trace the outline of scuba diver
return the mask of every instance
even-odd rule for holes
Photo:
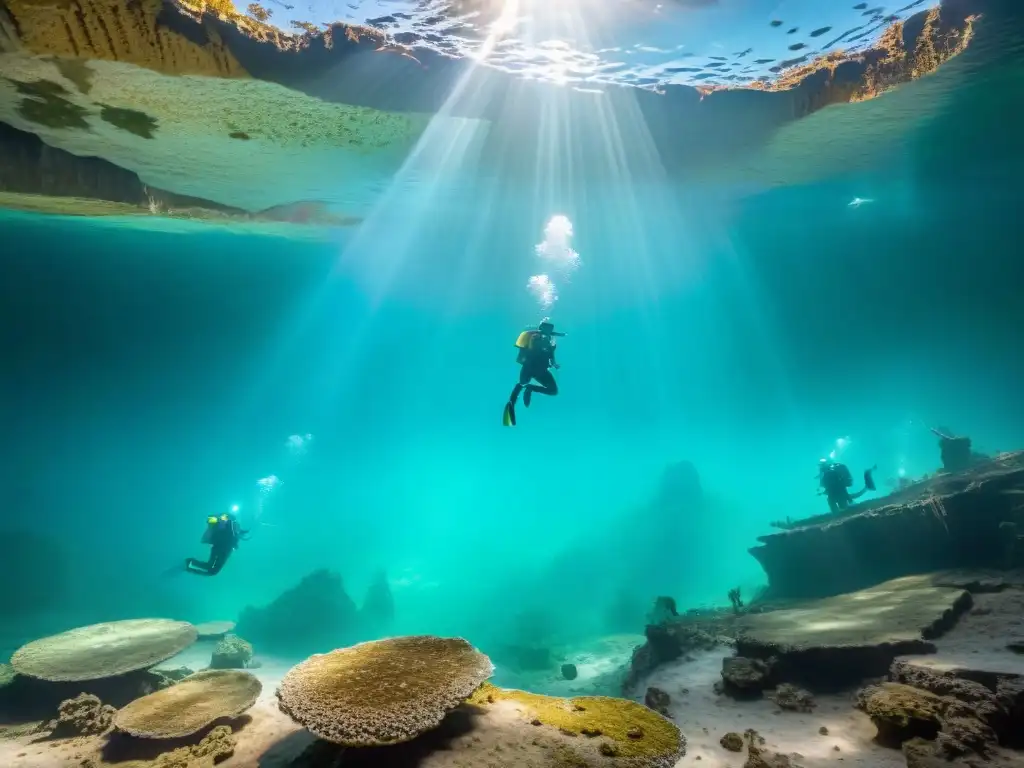
[[[864,487],[859,491],[851,494],[849,490],[853,483],[853,479],[847,466],[841,463],[827,459],[821,459],[819,463],[819,483],[822,490],[818,493],[826,495],[830,510],[833,514],[846,509],[858,498],[868,491],[874,491],[876,488],[872,474],[877,466],[864,470]]]
[[[515,406],[521,392],[525,407],[529,406],[534,392],[551,396],[558,395],[558,386],[549,368],[559,369],[559,365],[555,360],[555,337],[563,337],[564,333],[555,332],[554,327],[548,318],[544,318],[536,329],[527,330],[520,334],[515,344],[518,349],[517,363],[521,365],[519,380],[513,389],[503,413],[503,426],[516,426]]]
[[[194,558],[187,558],[185,562],[185,571],[199,575],[214,576],[220,572],[231,554],[237,548],[239,540],[247,540],[250,531],[242,529],[234,513],[237,508],[233,508],[232,512],[207,518],[207,526],[200,543],[211,545],[210,558],[206,561],[201,561]]]

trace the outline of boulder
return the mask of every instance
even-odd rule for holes
[[[228,634],[218,642],[212,654],[209,669],[245,669],[249,666],[253,656],[253,648],[251,644],[236,635]]]
[[[359,635],[358,614],[355,604],[345,591],[341,577],[337,574],[322,568],[306,576],[294,587],[283,593],[264,608],[248,607],[242,613],[236,625],[236,634],[246,638],[264,653],[296,657],[327,651],[350,644]]]
[[[755,697],[760,695],[765,688],[770,687],[771,666],[763,660],[737,656],[723,659],[722,677],[724,684],[724,692],[739,698]]]
[[[88,694],[81,694],[73,699],[65,700],[60,704],[58,718],[53,724],[51,736],[55,738],[63,738],[102,734],[111,728],[115,711],[113,707],[103,704],[98,697]]]

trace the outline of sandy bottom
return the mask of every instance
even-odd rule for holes
[[[853,708],[854,694],[815,697],[817,705],[811,714],[784,712],[768,699],[739,702],[715,693],[713,687],[720,678],[722,660],[727,654],[718,649],[698,655],[693,660],[656,669],[640,687],[655,686],[667,692],[672,700],[668,712],[688,740],[687,753],[677,765],[707,768],[742,768],[747,754],[729,752],[720,745],[719,739],[728,732],[742,733],[752,727],[765,739],[767,748],[790,756],[804,768],[838,764],[871,768],[906,768],[901,751],[881,747],[873,743],[876,730],[868,717]],[[820,735],[819,728],[827,727],[828,735]]]

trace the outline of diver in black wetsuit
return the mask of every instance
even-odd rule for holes
[[[241,528],[236,517],[229,513],[216,517],[211,516],[207,520],[207,527],[202,539],[202,543],[211,545],[210,558],[206,561],[201,561],[194,558],[187,558],[185,562],[185,571],[199,575],[212,576],[216,575],[221,571],[231,554],[237,548],[239,540],[245,540],[250,532]]]
[[[517,361],[521,366],[518,383],[513,388],[502,419],[505,426],[516,426],[515,406],[521,393],[525,407],[530,407],[534,392],[550,396],[558,395],[558,385],[549,368],[559,369],[560,365],[555,361],[555,343],[554,338],[565,334],[555,332],[553,324],[546,319],[539,324],[538,329],[523,332],[515,344],[519,350]]]
[[[821,459],[819,463],[819,484],[828,501],[830,510],[833,514],[846,509],[858,498],[868,491],[876,489],[872,474],[876,466],[864,471],[864,487],[858,492],[852,493],[848,490],[852,485],[853,479],[847,466],[842,463]]]

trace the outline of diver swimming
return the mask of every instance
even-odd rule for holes
[[[185,571],[199,575],[213,576],[219,573],[241,540],[247,540],[250,531],[242,529],[235,515],[236,507],[231,512],[207,518],[207,525],[200,543],[211,545],[209,560],[203,561],[188,557],[185,562]]]
[[[866,492],[876,490],[872,473],[878,467],[872,467],[864,471],[864,488],[852,494],[849,490],[853,483],[853,479],[848,467],[842,463],[827,459],[820,459],[819,464],[819,484],[821,489],[819,495],[824,494],[827,498],[830,510],[833,514],[846,509]]]
[[[524,405],[529,408],[534,392],[554,397],[558,392],[558,385],[550,369],[560,369],[555,359],[555,337],[561,337],[566,334],[554,331],[554,325],[545,317],[536,329],[530,329],[521,333],[515,343],[518,350],[517,362],[521,367],[518,382],[513,389],[503,412],[503,426],[516,426],[515,406],[522,392]]]

